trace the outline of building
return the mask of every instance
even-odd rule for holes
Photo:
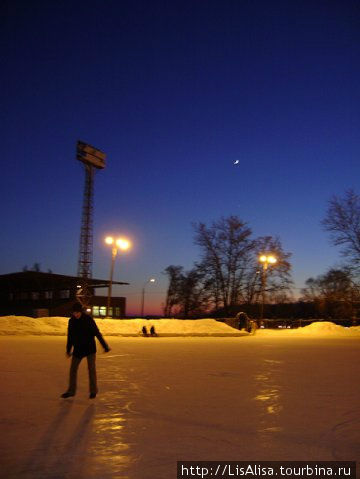
[[[77,296],[82,278],[43,272],[29,271],[0,275],[0,315],[18,315],[34,317],[59,316],[69,316],[74,303],[78,301]],[[106,317],[107,296],[98,296],[94,294],[90,300],[88,306],[94,317]],[[110,310],[108,316],[115,318],[124,318],[126,314],[126,297],[112,297]],[[109,287],[109,281],[97,279],[90,279],[88,284],[93,294],[97,288]],[[113,284],[124,285],[128,283],[114,281]]]

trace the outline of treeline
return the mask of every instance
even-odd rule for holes
[[[22,269],[23,272],[31,271],[36,272],[41,272],[41,264],[37,262],[35,262],[30,270],[26,264]],[[52,270],[50,269],[47,270],[48,273],[52,273]]]
[[[302,300],[313,308],[315,317],[330,318],[359,318],[360,310],[360,197],[351,188],[341,197],[333,196],[329,201],[325,216],[321,223],[325,231],[330,234],[330,240],[333,245],[340,247],[340,253],[343,259],[341,267],[331,268],[325,273],[313,278],[308,279],[302,292]]]
[[[267,296],[272,303],[285,302],[290,299],[292,282],[291,275],[290,253],[284,252],[279,238],[270,236],[254,238],[248,224],[235,216],[222,218],[208,226],[203,223],[194,223],[194,240],[200,249],[200,261],[196,262],[190,271],[185,271],[182,266],[171,265],[166,268],[165,273],[168,277],[169,284],[164,312],[164,317],[199,317],[204,314],[230,315],[239,305],[248,304],[255,304],[259,302],[264,288],[262,271],[258,261],[259,255],[265,252],[271,252],[277,259],[276,267],[269,267],[266,274],[266,283],[265,287]]]
[[[242,310],[255,319],[262,316],[261,307],[264,306],[263,317],[270,318],[296,318],[351,319],[360,315],[360,197],[352,190],[348,190],[343,197],[334,196],[330,199],[325,217],[322,221],[323,228],[329,233],[331,242],[336,246],[340,246],[343,262],[340,267],[331,268],[323,274],[307,280],[299,298],[294,300],[292,288],[290,252],[285,252],[278,237],[266,236],[254,238],[248,224],[236,216],[232,216],[215,221],[209,226],[201,222],[193,224],[195,244],[200,247],[200,259],[189,272],[181,266],[169,265],[164,272],[168,277],[169,283],[164,311],[164,316],[185,318],[209,316],[220,317],[232,317]],[[264,270],[259,262],[260,254],[272,254],[277,261]]]

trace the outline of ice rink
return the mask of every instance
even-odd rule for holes
[[[291,336],[285,332],[274,335],[259,334],[255,336],[231,338],[214,337],[142,338],[107,337],[112,350],[104,355],[98,346],[97,364],[99,393],[95,400],[89,401],[86,359],[80,366],[78,391],[75,398],[64,400],[58,396],[67,389],[69,361],[65,356],[65,337],[0,336],[0,375],[1,379],[0,420],[1,431],[0,448],[0,478],[90,478],[168,479],[176,477],[176,461],[181,460],[360,460],[360,339],[352,337],[305,337]]]

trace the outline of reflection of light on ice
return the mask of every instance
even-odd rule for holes
[[[92,469],[95,473],[105,477],[110,473],[112,475],[118,475],[122,474],[132,461],[132,459],[129,453],[130,445],[125,441],[124,434],[126,425],[126,421],[121,412],[111,412],[107,411],[97,415],[93,423],[93,430],[98,440],[92,442],[91,449],[91,455],[93,459]]]
[[[274,433],[280,433],[284,430],[279,425],[279,416],[284,407],[281,403],[281,398],[280,387],[275,380],[274,376],[279,372],[279,368],[283,362],[275,359],[264,359],[262,371],[254,376],[255,384],[258,389],[257,393],[253,398],[261,407],[261,420],[257,431],[259,435],[259,440],[264,448],[268,447],[270,444]]]
[[[266,428],[258,431],[261,432],[279,432],[283,431],[283,428],[281,427],[270,427]]]
[[[267,412],[270,414],[276,414],[280,412],[283,409],[281,405],[271,405],[267,407]]]
[[[109,432],[117,430],[123,429],[124,425],[117,424],[117,423],[124,422],[124,418],[122,417],[112,417],[108,418],[99,418],[94,421],[94,427],[96,428],[96,432],[97,434],[102,433],[105,431]]]
[[[275,414],[279,413],[282,409],[282,406],[278,403],[280,398],[279,391],[276,389],[265,389],[253,399],[258,401],[262,401],[264,402],[269,401],[273,402],[270,404],[266,404],[266,410],[268,414]]]
[[[136,460],[132,451],[132,445],[129,440],[129,429],[128,425],[130,410],[132,403],[129,399],[137,395],[136,383],[130,382],[123,370],[119,370],[119,357],[114,357],[106,361],[106,373],[102,379],[103,384],[111,380],[109,379],[116,378],[111,387],[107,386],[107,391],[102,392],[96,405],[96,413],[92,425],[92,433],[94,437],[89,448],[89,456],[91,459],[89,462],[88,475],[89,479],[120,477],[126,477],[128,468]]]
[[[279,398],[278,391],[276,390],[272,390],[264,389],[261,394],[257,395],[255,398],[255,400],[264,401],[268,401],[272,399],[276,400],[277,399]]]

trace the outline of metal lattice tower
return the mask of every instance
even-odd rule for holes
[[[93,239],[93,213],[94,191],[94,183],[95,169],[104,169],[106,155],[101,151],[84,142],[78,141],[77,146],[77,159],[84,164],[85,172],[85,181],[83,201],[79,249],[78,266],[77,276],[83,279],[79,292],[78,297],[82,303],[86,303],[91,295],[88,280],[92,278],[92,261]]]
[[[85,183],[83,200],[82,213],[80,237],[79,248],[78,267],[77,276],[83,278],[88,279],[92,277],[92,261],[93,239],[93,208],[94,186],[94,178],[95,168],[91,165],[85,164]]]

